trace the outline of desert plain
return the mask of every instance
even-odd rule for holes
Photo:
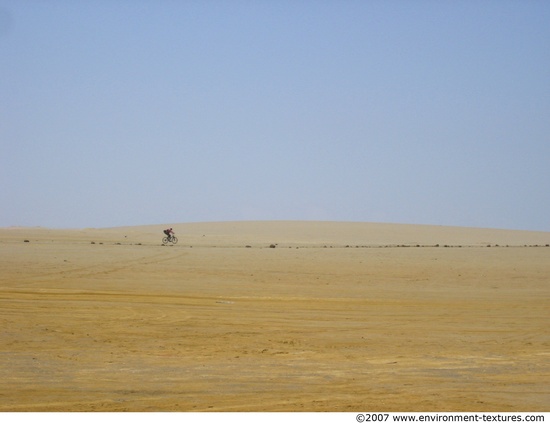
[[[217,222],[92,229],[0,228],[0,411],[550,411],[550,233],[418,225],[322,222]],[[162,246],[162,228],[172,226],[180,241],[175,245]]]

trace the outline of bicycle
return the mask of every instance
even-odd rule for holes
[[[174,235],[171,236],[163,237],[162,242],[165,245],[169,243],[170,241],[172,244],[176,244],[178,242],[178,238]]]

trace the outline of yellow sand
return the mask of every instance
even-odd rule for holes
[[[550,411],[550,247],[550,233],[386,224],[311,222],[228,222],[79,230],[51,230],[39,228],[0,228],[0,411],[491,411]],[[180,240],[176,246],[160,246],[163,226],[172,226]]]

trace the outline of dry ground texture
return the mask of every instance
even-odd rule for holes
[[[172,225],[180,240],[176,246],[161,246],[161,226],[74,230],[51,230],[39,228],[0,228],[0,411],[550,411],[550,247],[550,233],[382,224],[297,222],[243,222]]]

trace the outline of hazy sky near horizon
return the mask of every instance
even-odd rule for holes
[[[182,222],[242,220],[323,220],[410,223],[550,231],[550,1],[471,0],[459,1],[248,0],[219,1],[121,0],[73,1],[65,0],[0,0],[0,226],[103,227]]]

